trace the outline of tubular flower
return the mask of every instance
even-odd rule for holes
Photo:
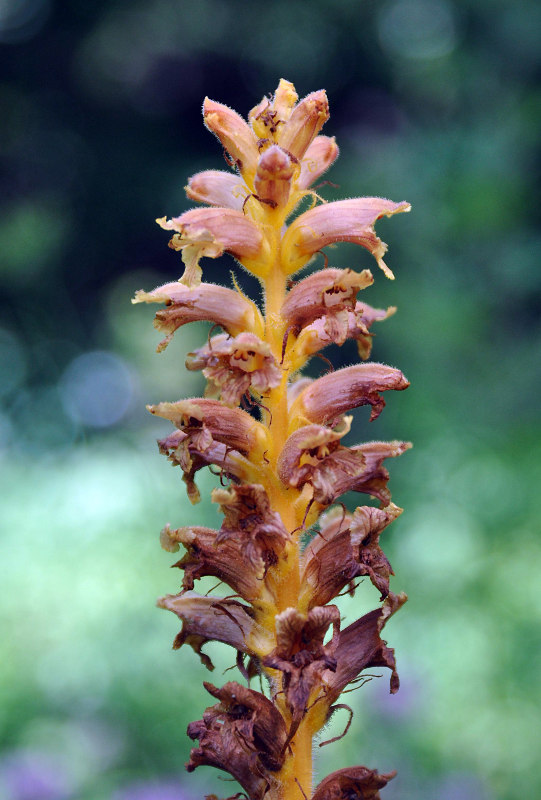
[[[371,271],[326,267],[295,282],[290,278],[325,247],[346,240],[368,249],[388,278],[394,276],[383,260],[386,246],[374,232],[378,219],[409,210],[409,203],[371,197],[325,203],[310,187],[333,164],[339,153],[334,138],[320,134],[330,115],[326,93],[320,89],[299,100],[293,84],[282,78],[273,97],[261,99],[245,120],[227,106],[206,98],[203,107],[204,124],[218,138],[231,171],[206,170],[191,177],[185,189],[189,199],[203,205],[157,223],[172,234],[170,247],[181,254],[184,270],[181,279],[137,294],[132,302],[160,303],[153,325],[165,336],[157,348],[163,350],[180,327],[195,320],[212,324],[207,340],[187,355],[187,368],[201,371],[207,380],[206,396],[150,405],[148,411],[173,423],[173,430],[158,442],[160,451],[180,470],[192,503],[200,499],[194,476],[205,466],[217,471],[221,485],[210,494],[223,520],[217,529],[197,525],[163,526],[159,542],[167,552],[180,552],[175,567],[182,571],[182,591],[162,597],[157,604],[180,618],[183,626],[172,647],[191,646],[209,670],[214,666],[202,647],[213,640],[227,644],[236,652],[236,666],[245,681],[259,675],[262,692],[233,681],[220,688],[204,684],[216,702],[188,727],[188,736],[199,743],[191,750],[187,770],[206,764],[230,773],[250,800],[345,800],[380,797],[379,792],[393,776],[362,766],[340,768],[313,788],[312,741],[336,710],[340,693],[370,667],[388,667],[391,694],[399,687],[394,652],[380,636],[386,622],[407,598],[390,590],[393,569],[379,542],[387,528],[403,511],[392,502],[385,460],[402,454],[412,445],[402,440],[345,445],[345,435],[352,433],[353,410],[368,404],[374,421],[384,409],[383,392],[406,390],[410,383],[399,369],[368,361],[373,343],[372,325],[393,315],[395,308],[375,309],[359,297],[374,281]],[[202,282],[201,260],[228,253],[262,282],[262,308],[238,289]],[[300,372],[310,358],[331,344],[342,345],[348,338],[355,341],[362,362],[313,379]],[[364,577],[362,592],[378,591],[380,606],[344,627],[335,601],[345,590],[353,595]],[[380,503],[347,510],[339,499],[350,491],[366,494]],[[211,577],[229,587],[222,597],[197,592],[198,581]],[[314,206],[299,214],[299,203],[309,194]]]
[[[234,338],[222,333],[209,340],[208,344],[189,354],[186,363],[187,368],[191,370],[201,370],[209,382],[208,394],[217,393],[228,406],[236,406],[250,390],[260,395],[279,385],[282,379],[282,371],[276,363],[268,344],[253,334],[245,332]]]

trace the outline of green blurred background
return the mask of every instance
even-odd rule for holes
[[[188,777],[182,770],[190,747],[184,729],[210,702],[200,683],[209,677],[191,650],[169,650],[178,622],[153,606],[156,595],[179,590],[180,575],[168,570],[173,557],[159,549],[158,532],[164,523],[220,525],[214,507],[189,507],[179,475],[158,454],[153,440],[169,429],[145,413],[144,403],[198,394],[202,383],[183,367],[184,355],[206,336],[207,326],[184,328],[164,355],[154,354],[153,309],[130,306],[132,291],[179,277],[181,263],[153,219],[189,208],[183,189],[188,175],[203,168],[225,168],[217,141],[202,127],[200,107],[205,94],[245,113],[284,76],[295,83],[300,95],[325,86],[332,115],[324,133],[336,135],[342,154],[322,192],[328,200],[364,194],[411,201],[413,212],[378,224],[396,280],[393,284],[380,275],[362,298],[374,305],[398,305],[399,313],[377,329],[373,357],[403,369],[413,384],[407,393],[387,398],[388,408],[373,426],[361,408],[351,442],[384,437],[413,439],[416,448],[391,466],[393,499],[407,510],[384,536],[396,574],[392,588],[407,591],[411,601],[386,627],[386,637],[396,649],[402,681],[400,694],[389,698],[387,675],[348,697],[356,715],[347,738],[317,752],[318,776],[351,763],[400,772],[383,793],[388,800],[516,800],[541,796],[538,746],[541,540],[539,536],[540,394],[539,148],[541,6],[535,2],[492,0],[292,0],[262,3],[239,0],[95,0],[9,0],[0,3],[0,155],[2,170],[0,229],[1,510],[0,797],[6,800],[181,800],[237,791],[207,767]],[[330,253],[332,266],[376,267],[366,252],[345,244]],[[378,602],[374,588],[363,583],[355,599],[341,602],[348,621]],[[231,653],[210,644],[217,684],[233,678]],[[205,262],[205,279],[230,282],[231,259]],[[355,356],[347,347],[332,356],[347,365]],[[343,721],[338,714],[330,735],[340,732]]]

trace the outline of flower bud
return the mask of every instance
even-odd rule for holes
[[[329,109],[327,97],[324,89],[312,93],[303,98],[294,108],[287,122],[280,128],[277,139],[281,147],[286,150],[299,160],[304,156],[306,151],[325,123],[329,118]]]
[[[259,155],[256,136],[246,121],[238,114],[227,106],[205,98],[203,105],[204,122],[207,128],[217,136],[225,149],[229,153],[248,185],[252,186]]]
[[[301,161],[301,166],[300,175],[297,182],[298,189],[306,189],[316,180],[332,165],[339,155],[339,149],[335,141],[334,137],[320,136],[316,136],[307,149]]]
[[[268,204],[273,208],[286,206],[288,200],[292,179],[296,168],[290,156],[276,144],[265,150],[259,161],[254,184],[255,191],[260,201]]]

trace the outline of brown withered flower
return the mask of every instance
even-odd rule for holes
[[[203,105],[204,122],[222,146],[229,170],[205,170],[190,177],[185,191],[190,200],[201,205],[157,222],[172,235],[168,245],[181,256],[180,278],[149,291],[138,291],[133,302],[160,303],[153,325],[165,336],[157,348],[162,351],[179,328],[192,321],[207,321],[210,328],[207,340],[187,355],[187,368],[201,371],[208,382],[205,397],[154,404],[149,412],[172,422],[173,431],[159,441],[159,449],[181,471],[192,503],[200,499],[194,475],[207,466],[221,483],[211,494],[223,518],[217,529],[192,524],[166,525],[159,536],[163,549],[180,554],[175,566],[183,573],[180,593],[163,596],[157,605],[173,612],[183,625],[173,648],[189,644],[209,670],[214,667],[203,646],[212,640],[231,646],[242,679],[259,678],[261,692],[232,680],[220,688],[204,684],[216,702],[188,727],[188,736],[199,744],[191,750],[187,770],[208,764],[231,774],[249,800],[378,800],[380,791],[393,776],[364,766],[339,768],[313,788],[312,741],[337,708],[350,708],[337,702],[345,688],[374,666],[389,668],[391,694],[399,687],[394,651],[381,636],[385,623],[407,598],[390,590],[392,567],[380,544],[387,528],[402,512],[391,500],[386,460],[403,454],[411,445],[400,440],[346,444],[355,409],[369,405],[373,422],[384,409],[383,393],[405,390],[410,384],[399,369],[369,360],[374,338],[372,326],[390,317],[396,308],[377,309],[363,300],[374,280],[370,269],[339,269],[328,264],[297,281],[296,274],[327,246],[346,241],[367,249],[388,278],[395,277],[383,259],[387,247],[374,231],[377,220],[410,210],[408,203],[373,197],[326,202],[311,188],[339,156],[336,141],[320,132],[330,116],[326,93],[320,89],[299,100],[293,84],[282,79],[272,97],[264,97],[244,119],[229,107],[206,98]],[[232,288],[204,282],[201,260],[228,254],[261,282],[262,305],[244,295],[234,277]],[[341,345],[353,339],[362,362],[313,379],[301,374],[308,361],[330,345]],[[378,591],[380,605],[358,619],[342,625],[337,598],[344,592],[369,592]],[[339,500],[352,490],[380,503],[348,510]],[[216,578],[226,591],[198,593],[199,580]]]

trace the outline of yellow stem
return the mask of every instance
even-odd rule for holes
[[[277,461],[288,435],[289,421],[287,394],[289,370],[285,367],[281,385],[271,391],[265,402],[270,412],[267,423],[272,433],[272,449],[268,456],[274,479],[271,486],[267,487],[272,508],[279,513],[287,530],[294,531],[300,523],[294,504],[297,493],[291,489],[287,489],[279,479],[276,471]],[[274,262],[264,283],[265,319],[266,339],[278,364],[282,361],[283,340],[286,326],[281,314],[281,308],[286,295],[286,277],[281,267],[280,230],[282,222],[274,221]],[[290,755],[286,760],[283,768],[277,777],[282,786],[277,800],[302,800],[302,796],[311,797],[312,789],[312,728],[301,723],[290,745]],[[299,546],[297,534],[288,554],[287,563],[281,566],[274,590],[278,614],[289,607],[299,608],[300,581]],[[285,704],[280,701],[281,710],[286,719],[289,715]]]

